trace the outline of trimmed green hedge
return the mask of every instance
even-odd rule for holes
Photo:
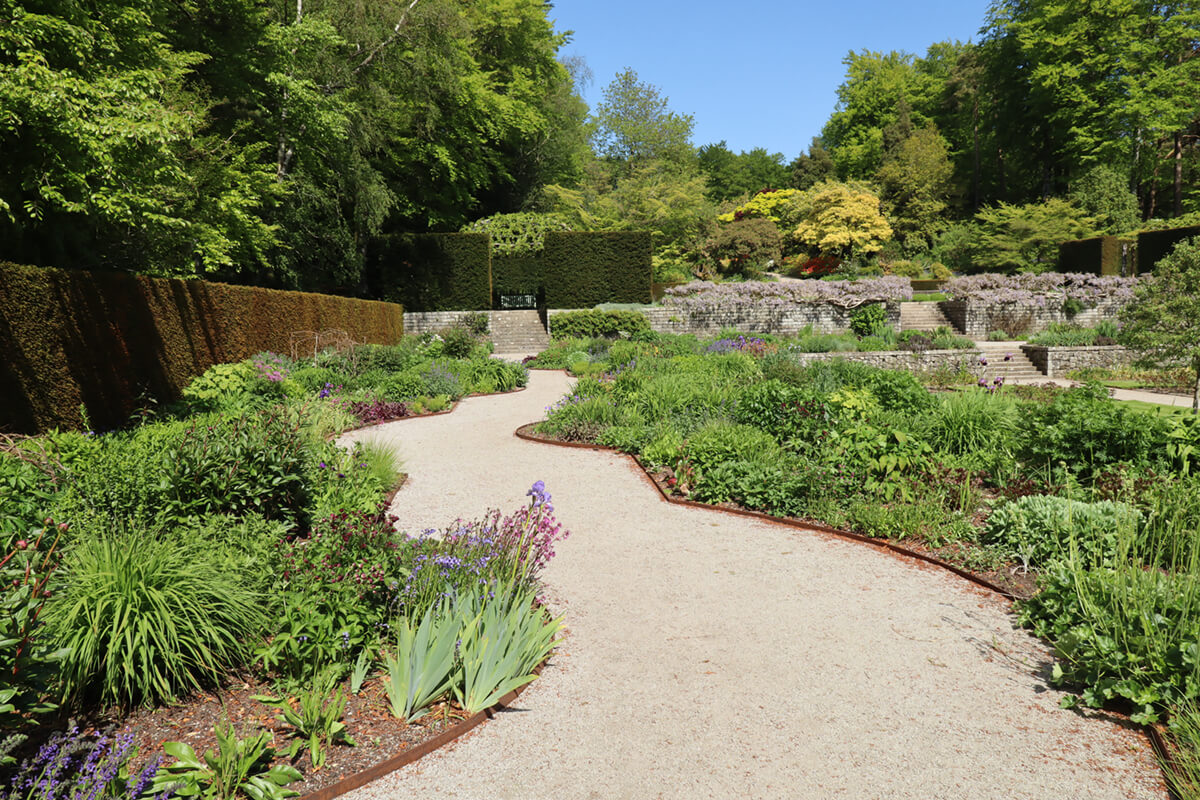
[[[542,282],[543,260],[541,254],[493,254],[491,260],[493,290],[496,295],[501,293],[514,294],[536,294]]]
[[[1138,234],[1137,245],[1138,273],[1147,274],[1153,272],[1155,265],[1164,257],[1181,241],[1200,235],[1200,226],[1194,226],[1154,231],[1145,231]]]
[[[406,310],[424,312],[441,311],[484,310],[492,307],[491,255],[488,234],[461,233],[457,234],[398,234],[376,237],[369,248],[366,272],[369,296],[383,300],[400,303]]]
[[[1087,239],[1065,242],[1059,246],[1059,271],[1065,273],[1081,273],[1108,276],[1119,276],[1121,271],[1121,241],[1115,236],[1102,236]]]
[[[635,311],[615,310],[579,310],[552,315],[549,319],[551,337],[556,340],[571,338],[590,338],[616,335],[621,332],[629,334],[651,330],[646,316]]]
[[[628,232],[548,232],[545,239],[543,284],[545,288],[546,303],[549,308],[589,308],[601,303],[650,303],[652,275],[651,256],[651,234],[644,231]]]
[[[149,400],[174,401],[192,378],[214,364],[241,360],[263,350],[290,353],[292,332],[341,329],[357,342],[394,344],[403,335],[403,309],[393,304],[324,295],[123,274],[57,270],[0,263],[0,430],[37,434],[53,427],[82,429],[81,405],[94,428],[118,427]]]

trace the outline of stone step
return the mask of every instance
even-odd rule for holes
[[[549,346],[550,339],[536,310],[491,311],[489,330],[494,352],[502,353],[539,352]]]

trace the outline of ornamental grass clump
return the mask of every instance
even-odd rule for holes
[[[272,610],[270,600],[214,555],[204,543],[184,538],[169,541],[138,531],[118,531],[79,539],[63,559],[61,587],[44,611],[50,637],[67,649],[59,673],[63,694],[76,700],[94,696],[102,702],[126,706],[161,704],[217,683],[231,669],[247,664],[252,644],[264,633]]]

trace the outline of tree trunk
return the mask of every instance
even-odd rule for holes
[[[1200,414],[1200,366],[1195,366],[1195,378],[1193,392],[1193,403],[1192,408],[1194,414]]]
[[[979,136],[979,103],[977,92],[974,98],[972,113],[973,157],[972,190],[972,200],[973,210],[977,213],[980,209],[980,159]]]
[[[1173,216],[1178,217],[1183,215],[1182,194],[1183,154],[1183,138],[1181,132],[1175,132],[1174,139],[1173,157],[1174,161],[1173,200]]]

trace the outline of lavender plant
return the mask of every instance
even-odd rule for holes
[[[153,784],[161,763],[161,758],[155,756],[134,775],[130,771],[130,763],[136,754],[131,733],[113,737],[107,733],[97,736],[80,732],[77,726],[67,731],[52,735],[32,758],[25,760],[6,785],[0,783],[0,800],[90,800],[101,797],[137,799],[146,795]],[[166,799],[172,792],[165,788],[157,797]]]

